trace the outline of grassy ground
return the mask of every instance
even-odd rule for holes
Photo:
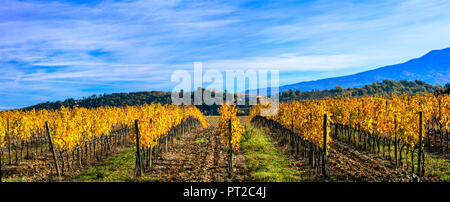
[[[25,176],[21,176],[23,177],[11,178],[3,179],[2,177],[1,182],[28,182],[31,180],[27,180],[29,179]]]
[[[134,178],[135,155],[135,148],[132,147],[119,154],[110,157],[105,160],[102,164],[98,166],[92,167],[87,171],[70,180],[76,182],[121,182],[134,181],[133,176]],[[136,180],[140,181],[154,181],[154,179],[147,179],[144,177]]]
[[[426,175],[436,180],[450,182],[450,161],[437,156],[437,155],[427,153],[425,157],[425,169]],[[416,167],[417,169],[417,164]]]
[[[426,152],[425,153],[425,173],[426,177],[427,177],[434,181],[444,181],[449,182],[450,180],[450,161],[438,155]],[[410,152],[407,156],[403,151],[402,157],[403,167],[406,168],[411,171],[411,154]],[[417,151],[415,151],[414,156],[414,160],[413,162],[415,170],[415,173],[417,173],[418,163]],[[393,158],[394,154],[394,148],[395,147],[391,146],[391,155]],[[408,168],[406,164],[407,163],[409,164]]]
[[[249,165],[250,174],[254,181],[263,182],[289,182],[308,181],[309,177],[300,174],[288,159],[286,155],[280,152],[263,133],[262,131],[247,124],[246,129],[241,140],[241,146],[246,156],[246,159]]]

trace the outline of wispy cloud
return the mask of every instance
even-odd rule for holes
[[[119,1],[109,0],[80,3],[68,0],[62,1],[2,0],[0,7],[0,106],[20,107],[50,100],[64,99],[68,97],[78,98],[92,94],[145,90],[170,90],[173,85],[170,81],[171,72],[180,69],[191,70],[193,61],[202,61],[205,69],[242,69],[257,68],[281,70],[281,84],[358,72],[384,65],[398,63],[424,54],[430,50],[444,48],[450,46],[450,2],[443,0],[380,1],[333,1],[329,0],[297,2],[287,1],[278,2],[240,1],[181,1],[175,0],[163,1],[153,0]]]
[[[372,61],[377,61],[388,56],[370,56],[346,54],[330,55],[299,55],[286,54],[270,57],[253,57],[230,60],[213,60],[205,62],[205,67],[211,69],[254,69],[256,70],[263,69],[267,70],[274,69],[289,71],[330,71],[338,70],[340,69],[358,66],[362,63],[366,63]]]

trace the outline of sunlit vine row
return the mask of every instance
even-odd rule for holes
[[[232,128],[231,145],[233,149],[234,150],[238,150],[241,137],[245,129],[243,128],[245,127],[240,124],[240,120],[236,115],[238,111],[238,110],[235,106],[224,103],[219,109],[220,117],[220,119],[218,131],[223,138],[226,143],[227,143],[227,147],[230,148],[230,143],[229,139],[230,135],[229,120],[231,119]]]
[[[10,121],[10,129],[9,133],[11,141],[26,141],[30,139],[33,134],[41,134],[45,129],[45,122],[48,121],[50,126],[54,144],[58,147],[65,150],[71,149],[83,144],[85,142],[104,135],[109,135],[114,128],[127,127],[134,127],[134,120],[139,120],[140,126],[140,140],[142,147],[155,146],[157,139],[162,137],[173,127],[190,117],[198,119],[202,125],[206,127],[207,123],[202,113],[195,106],[187,106],[181,107],[173,105],[148,104],[150,105],[118,107],[101,107],[93,109],[79,108],[78,107],[70,108],[62,107],[58,110],[41,110],[37,111],[33,110],[29,111],[13,110],[0,112],[0,136],[2,145],[5,145],[5,135],[7,132],[7,120]]]
[[[392,95],[388,97],[377,96],[357,98],[331,98],[316,100],[297,101],[286,103],[280,103],[279,113],[275,116],[267,117],[280,123],[284,126],[295,131],[305,139],[310,140],[317,144],[321,144],[322,130],[321,114],[327,113],[330,117],[332,122],[347,125],[358,130],[367,131],[372,135],[386,138],[412,146],[418,144],[420,127],[419,120],[419,112],[423,112],[423,117],[424,131],[431,128],[441,130],[445,133],[449,132],[450,126],[449,113],[450,115],[450,95],[437,95],[432,94],[409,96],[403,94],[401,95]],[[260,114],[261,108],[267,106],[257,105],[250,110],[250,114],[249,121],[253,117]]]
[[[442,95],[436,96],[432,94],[409,96],[403,94],[401,95],[392,95],[388,97],[374,96],[370,97],[356,98],[328,99],[326,100],[329,104],[333,114],[338,115],[333,117],[337,122],[346,125],[362,130],[367,131],[376,136],[388,138],[395,141],[395,139],[411,146],[418,144],[420,127],[419,118],[419,112],[423,112],[423,132],[430,128],[440,129],[444,132],[448,132],[450,124],[448,117],[450,113],[450,95]]]
[[[310,100],[306,101],[298,101],[292,102],[280,103],[278,111],[275,116],[266,116],[266,118],[273,120],[279,123],[288,129],[292,130],[297,134],[299,134],[302,139],[312,142],[320,148],[324,147],[323,146],[323,137],[324,133],[323,126],[323,115],[327,113],[327,119],[328,123],[332,123],[330,117],[332,114],[326,106],[326,103],[320,100]],[[264,108],[269,109],[269,106],[264,106],[259,104],[254,106],[250,109],[249,122],[254,117],[261,114],[261,109]],[[330,124],[327,124],[327,146],[333,141],[329,135],[330,133]]]

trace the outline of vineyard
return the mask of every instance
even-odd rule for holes
[[[433,94],[409,96],[404,94],[385,97],[378,96],[355,98],[332,98],[295,101],[281,103],[275,116],[262,116],[260,112],[271,108],[260,104],[251,107],[249,117],[238,117],[239,107],[224,103],[219,109],[220,117],[206,117],[195,106],[183,106],[152,104],[138,106],[86,108],[79,107],[67,108],[63,107],[57,110],[5,111],[0,112],[0,161],[3,179],[11,180],[20,177],[28,177],[26,181],[85,181],[87,176],[94,176],[93,181],[100,180],[106,175],[104,170],[105,162],[114,163],[107,169],[124,171],[112,181],[267,181],[448,181],[450,96]],[[440,163],[437,169],[436,162]]]
[[[1,112],[0,117],[6,127],[2,128],[1,146],[1,165],[17,164],[21,161],[40,155],[44,155],[48,150],[52,152],[54,163],[52,167],[60,178],[66,172],[89,165],[93,160],[103,159],[110,155],[119,147],[133,145],[137,145],[142,154],[137,156],[136,164],[140,170],[144,161],[146,167],[151,166],[151,160],[156,157],[163,150],[167,150],[168,143],[172,141],[174,135],[178,135],[197,125],[208,126],[205,118],[197,108],[191,106],[181,107],[170,105],[151,104],[137,107],[130,106],[121,108],[113,107],[102,107],[94,109],[78,108],[69,109],[63,107],[59,110],[49,111],[45,110],[24,112],[20,111],[11,111]]]
[[[404,168],[420,177],[424,177],[426,172],[425,167],[425,152],[436,153],[448,160],[448,144],[449,140],[448,133],[450,124],[449,120],[450,108],[450,96],[446,95],[434,96],[434,94],[410,96],[404,94],[400,96],[394,95],[388,98],[378,96],[359,98],[335,98],[315,100],[296,101],[287,103],[281,103],[277,115],[268,117],[260,117],[261,110],[269,106],[256,105],[250,111],[249,123],[255,124],[260,127],[264,126],[276,131],[275,139],[290,149],[289,153],[296,155],[302,154],[313,168],[321,168],[322,173],[326,178],[327,164],[327,156],[337,156],[332,151],[353,150],[367,151],[391,162],[396,167]],[[339,166],[343,162],[330,162]],[[343,156],[342,152],[339,152],[338,158]]]

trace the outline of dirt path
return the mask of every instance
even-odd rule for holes
[[[181,137],[168,152],[164,153],[154,164],[151,170],[146,172],[146,177],[160,179],[157,181],[180,182],[220,182],[229,181],[228,178],[226,155],[226,147],[220,135],[216,134],[216,126],[214,125],[207,128],[196,129]],[[232,181],[249,181],[245,158],[242,151],[234,152],[233,165],[233,177]]]
[[[353,148],[337,140],[334,140],[329,151],[329,155],[327,165],[332,176],[336,178],[335,181],[373,181],[377,182],[388,181],[411,181],[410,177],[410,173],[400,168],[396,168],[388,161],[369,153],[356,150]]]
[[[29,159],[25,159],[15,164],[9,165],[2,165],[2,179],[9,178],[21,178],[25,177],[32,181],[45,181],[50,179],[51,173],[51,169],[53,169],[53,173],[55,172],[51,165],[52,159],[51,153],[47,152]]]
[[[8,165],[3,165],[1,168],[2,181],[16,181],[37,182],[41,182],[56,181],[56,171],[53,158],[51,152],[46,152],[41,154],[21,161],[16,164]],[[84,172],[91,167],[99,165],[108,157],[103,156],[103,159],[91,159],[87,162],[83,162],[82,168],[77,164],[75,165],[71,164],[72,168],[73,169],[67,170],[67,167],[62,174],[62,181],[66,181],[79,174]],[[106,156],[112,156],[121,153],[129,147],[129,145],[121,145],[116,148],[110,153]],[[58,160],[59,166],[61,166],[61,162]]]

